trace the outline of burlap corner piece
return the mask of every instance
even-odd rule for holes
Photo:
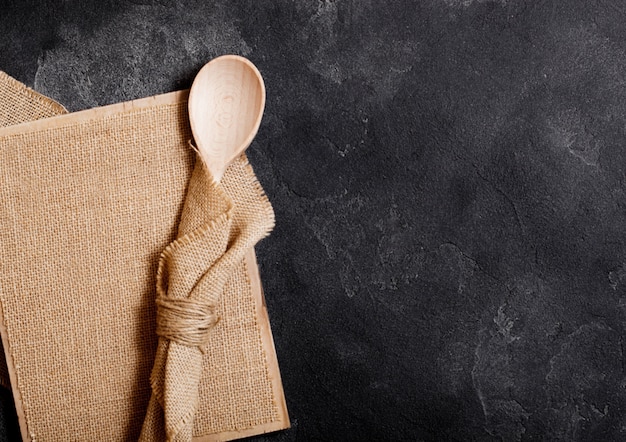
[[[190,137],[184,93],[156,100],[143,100],[141,104],[76,113],[40,122],[0,129],[0,199],[0,245],[4,251],[0,266],[0,302],[7,358],[24,440],[137,440],[145,420],[154,431],[144,440],[164,440],[164,420],[145,418],[151,395],[150,375],[157,352],[156,317],[156,276],[161,254],[186,228],[180,218],[184,211],[204,210],[202,197],[192,204],[194,153],[187,143]],[[201,355],[194,418],[187,435],[199,441],[232,439],[289,427],[269,325],[263,303],[253,251],[249,250],[234,262],[215,302],[215,311],[220,320],[210,333],[210,344]],[[36,95],[29,112],[27,102],[31,92],[9,91],[21,84],[0,75],[0,107],[6,126],[20,122],[6,107],[19,108],[22,121],[39,117],[37,101],[46,98]],[[227,171],[222,184],[226,194],[236,202],[243,182],[258,184],[245,156]],[[228,230],[227,248],[235,243],[239,229]],[[48,102],[45,112],[63,113],[63,107]],[[254,187],[257,197],[263,193],[260,187]]]
[[[25,122],[37,120],[63,114],[67,112],[63,106],[55,101],[37,92],[11,77],[4,72],[0,70],[0,127],[9,126]]]

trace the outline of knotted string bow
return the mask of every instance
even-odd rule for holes
[[[198,401],[198,388],[202,374],[202,358],[210,356],[211,329],[219,322],[215,312],[226,283],[234,270],[244,257],[245,252],[270,232],[274,224],[274,212],[246,159],[244,155],[230,166],[220,183],[216,185],[202,161],[198,157],[189,185],[176,240],[162,252],[157,273],[157,332],[159,339],[151,380],[152,394],[139,441],[165,440],[170,441],[191,441],[195,414]]]

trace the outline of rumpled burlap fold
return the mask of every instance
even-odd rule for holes
[[[198,158],[189,186],[176,240],[167,247],[161,256],[157,273],[157,332],[159,340],[155,362],[151,377],[152,394],[140,441],[160,440],[164,428],[167,441],[191,442],[204,356],[211,357],[211,330],[218,320],[215,313],[226,284],[247,250],[268,234],[274,226],[274,215],[271,205],[263,192],[246,160],[242,157],[230,166],[221,183],[216,185],[203,162]]]

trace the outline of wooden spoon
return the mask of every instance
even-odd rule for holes
[[[266,95],[263,79],[257,68],[246,58],[233,55],[225,55],[213,59],[202,68],[195,78],[191,88],[188,103],[189,118],[194,138],[201,157],[216,182],[220,181],[228,165],[245,151],[258,131],[264,110]]]

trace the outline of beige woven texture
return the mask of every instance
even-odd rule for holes
[[[52,100],[38,93],[12,78],[0,70],[0,127],[4,127],[26,122],[54,116],[66,113],[64,107]],[[0,385],[6,388],[10,388],[10,382],[8,370],[6,363],[4,352],[0,350]]]
[[[185,102],[136,110],[0,137],[0,181],[0,246],[0,299],[13,374],[13,389],[25,418],[27,439],[42,441],[117,440],[166,440],[166,432],[174,440],[237,432],[277,421],[282,417],[263,346],[258,304],[253,295],[243,253],[272,228],[274,215],[245,157],[229,168],[218,188],[212,186],[206,171],[188,145],[190,135]],[[156,325],[157,270],[163,295],[172,298],[189,296],[214,308],[218,323],[210,330],[208,345],[202,350],[162,339],[157,342]],[[0,104],[5,116],[25,106],[23,94],[3,91],[15,80],[0,77]],[[39,115],[34,111],[25,111],[24,115]]]
[[[215,186],[203,163],[198,161],[191,180],[179,228],[179,237],[163,252],[157,274],[157,292],[160,300],[175,299],[192,300],[200,306],[208,306],[211,311],[218,306],[227,281],[241,262],[246,251],[269,232],[274,224],[274,215],[270,206],[245,159],[234,163],[219,185]],[[191,441],[202,370],[203,352],[212,361],[220,357],[219,349],[213,348],[211,328],[215,324],[195,324],[201,328],[196,345],[188,343],[193,328],[177,318],[164,317],[159,310],[158,320],[160,339],[151,380],[153,394],[140,441],[156,440],[163,432],[160,424],[164,422],[168,441]],[[263,411],[250,409],[256,419],[264,419]],[[218,366],[213,368],[226,375],[229,366]],[[243,288],[230,285],[226,296]],[[240,390],[248,390],[252,385],[239,385]],[[183,330],[178,333],[176,325],[182,322]]]
[[[4,127],[26,122],[54,116],[66,113],[65,108],[58,103],[36,92],[9,76],[0,70],[0,127]]]

